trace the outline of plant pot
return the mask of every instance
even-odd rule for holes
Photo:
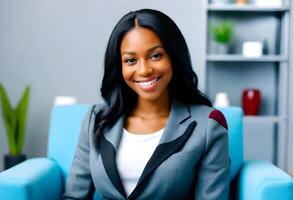
[[[5,170],[18,164],[26,160],[26,156],[24,154],[13,156],[15,155],[11,155],[7,154],[4,157],[4,168]]]
[[[219,54],[228,54],[229,52],[229,45],[227,44],[220,43],[216,43],[216,53]]]
[[[211,0],[211,4],[224,5],[228,4],[229,2],[229,0]]]

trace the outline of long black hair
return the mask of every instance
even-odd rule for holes
[[[137,94],[128,87],[125,82],[122,75],[122,65],[120,48],[123,37],[129,31],[137,26],[147,28],[153,31],[160,39],[172,63],[173,76],[169,84],[169,92],[172,98],[175,98],[179,101],[190,104],[201,104],[211,106],[211,103],[205,95],[198,90],[198,78],[192,68],[189,51],[185,40],[181,32],[173,20],[163,13],[159,11],[148,9],[143,9],[131,12],[130,12],[121,18],[112,32],[107,46],[104,61],[104,65],[105,67],[101,90],[101,94],[107,104],[97,115],[95,119],[95,140],[106,126],[111,126],[122,115],[131,111],[135,105],[137,100]]]

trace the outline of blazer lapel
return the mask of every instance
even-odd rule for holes
[[[164,132],[164,133],[161,138],[159,144],[167,143],[168,142],[172,141],[181,136],[186,128],[186,124],[190,123],[190,121],[191,115],[189,110],[189,106],[185,104],[179,102],[175,99],[173,99],[169,116]]]
[[[120,143],[123,129],[124,120],[124,116],[123,116],[118,119],[118,120],[111,128],[107,129],[106,128],[104,132],[101,136],[100,139],[99,148],[101,155],[102,161],[107,175],[116,189],[120,192],[120,194],[126,198],[127,198],[127,196],[121,180],[121,178],[118,171],[116,163],[116,153]]]
[[[142,191],[147,183],[148,177],[150,177],[153,171],[163,162],[169,157],[173,154],[179,151],[188,139],[192,133],[198,122],[190,120],[191,116],[189,111],[189,107],[186,105],[178,102],[174,99],[172,103],[171,110],[167,124],[158,146],[157,147],[151,157],[143,171],[135,189],[133,191],[127,199],[136,199],[137,197]]]
[[[125,116],[120,117],[116,123],[110,128],[105,129],[104,134],[102,134],[99,140],[99,148],[101,155],[102,161],[107,175],[116,189],[119,191],[122,196],[128,199],[136,199],[139,194],[140,194],[147,183],[148,178],[156,168],[170,156],[175,153],[179,151],[188,139],[192,133],[197,124],[196,121],[191,121],[191,116],[188,105],[183,104],[173,99],[173,100],[169,117],[166,127],[157,147],[151,157],[144,169],[140,178],[135,188],[128,198],[122,183],[121,178],[118,171],[116,163],[116,153],[118,149],[121,140]]]

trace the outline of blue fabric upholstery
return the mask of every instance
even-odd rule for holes
[[[5,171],[0,174],[0,199],[3,200],[41,200],[54,200],[59,199],[63,186],[63,182],[61,172],[59,167],[57,163],[47,158],[34,158],[26,161]]]
[[[89,105],[77,105],[73,106],[66,106],[54,107],[52,111],[49,135],[48,150],[48,158],[36,158],[28,160],[10,169],[0,173],[0,190],[1,200],[48,200],[59,199],[63,189],[66,176],[70,168],[78,137],[83,118],[90,107]],[[243,156],[242,121],[243,115],[241,109],[236,107],[230,107],[226,108],[218,108],[226,116],[229,132],[229,142],[231,165],[231,180],[237,178],[236,182],[238,186],[237,195],[238,199],[243,200],[264,200],[279,199],[286,200],[293,199],[293,182],[290,176],[275,166],[265,161],[257,161],[243,162]],[[95,199],[99,199],[97,192]]]
[[[243,113],[241,109],[238,107],[225,107],[223,108],[218,108],[224,115],[226,119],[228,127],[229,145],[229,151],[231,162],[231,169],[230,180],[233,180],[240,169],[243,163],[243,125],[242,121],[243,117]]]
[[[238,191],[239,191],[237,195],[239,200],[283,200],[293,200],[293,185],[292,178],[287,174],[272,164],[266,161],[246,161],[242,168],[240,175],[238,184],[239,188]]]
[[[71,165],[71,163],[77,143],[79,134],[79,130],[81,129],[81,125],[84,117],[86,113],[89,109],[90,105],[77,105],[73,106],[58,106],[54,107],[52,111],[51,118],[49,134],[48,153],[48,157],[57,162],[61,169],[63,174],[64,178],[66,177]]]

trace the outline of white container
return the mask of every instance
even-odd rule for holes
[[[283,0],[254,0],[254,4],[257,6],[262,7],[279,7],[283,5]]]
[[[230,106],[229,97],[228,99],[228,94],[223,92],[220,92],[216,94],[214,106],[217,107],[226,107]]]
[[[54,106],[57,106],[70,105],[76,104],[77,102],[76,98],[71,96],[56,96],[54,99]]]
[[[261,57],[263,54],[263,44],[261,42],[253,41],[246,41],[248,42],[244,42],[242,48],[242,55],[245,57]]]

